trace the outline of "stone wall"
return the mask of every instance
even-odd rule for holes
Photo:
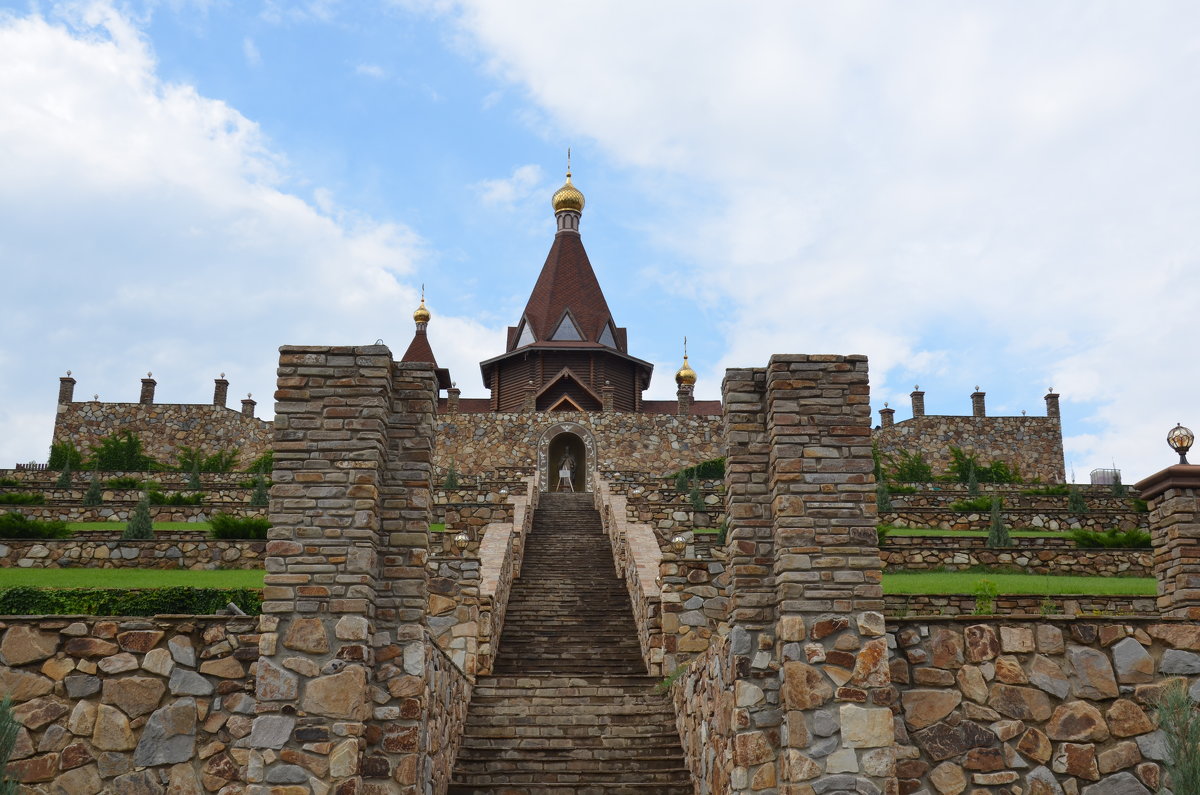
[[[65,503],[41,505],[0,505],[0,512],[18,512],[32,519],[72,522],[107,522],[120,523],[129,521],[137,502],[126,502],[122,504],[105,504],[88,508],[78,503]],[[150,506],[151,519],[156,522],[208,522],[214,513],[225,513],[237,517],[262,516],[265,509],[242,503],[227,503],[195,506]]]
[[[563,422],[575,422],[587,428],[593,436],[599,470],[632,470],[663,474],[723,455],[719,416],[652,415],[618,412],[529,412],[494,414],[444,414],[437,418],[437,465],[444,470],[452,462],[458,472],[473,475],[508,466],[538,467],[539,447],[548,428]]]
[[[110,403],[90,401],[59,404],[52,443],[69,442],[77,447],[86,458],[104,438],[126,430],[133,431],[142,442],[144,453],[160,463],[174,465],[179,447],[186,446],[199,449],[206,455],[238,449],[239,468],[243,468],[272,447],[272,423],[243,415],[240,411],[210,404],[166,404]]]
[[[900,546],[884,545],[879,554],[886,569],[925,570],[940,569],[954,571],[979,566],[1019,568],[1027,573],[1048,575],[1113,576],[1153,577],[1153,553],[1151,549],[1109,550],[1062,548],[1038,550],[1034,547],[989,549],[942,543],[941,539],[926,538],[922,545]],[[1020,539],[1034,542],[1041,539]]]
[[[718,638],[686,667],[672,689],[672,693],[681,740],[697,793],[727,793],[731,791],[730,778],[733,755],[731,722],[735,717],[735,683],[734,658],[727,638]]]
[[[279,735],[271,717],[255,717],[254,680],[247,666],[258,656],[258,618],[196,617],[140,619],[48,616],[6,618],[0,625],[0,682],[15,705],[14,714],[22,726],[8,772],[23,784],[22,792],[98,793],[103,792],[142,793],[169,791],[177,793],[215,792],[229,785],[239,792],[247,771],[263,765],[263,754],[248,747],[251,736],[269,748]]]
[[[59,540],[31,540],[9,539],[0,540],[0,568],[117,568],[205,570],[220,569],[262,569],[266,541],[232,540],[213,540],[197,533],[197,537],[170,540],[136,541],[63,539]]]
[[[1068,532],[1077,529],[1102,532],[1115,528],[1126,530],[1146,527],[1147,514],[1131,510],[1123,511],[1090,511],[1080,514],[1032,508],[1010,508],[1005,505],[1001,512],[1002,521],[1011,529],[1030,529]],[[954,511],[947,508],[903,508],[893,504],[894,511],[879,514],[880,523],[901,527],[946,529],[951,530],[987,530],[990,523],[990,511]]]
[[[892,503],[905,508],[947,507],[954,502],[974,499],[964,484],[950,483],[933,484],[903,484],[916,486],[919,490],[912,493],[893,491],[890,496]],[[1050,511],[1069,512],[1069,495],[1028,494],[1024,492],[1037,487],[988,484],[979,484],[980,496],[1001,496],[1007,508],[1035,508]],[[1122,497],[1113,496],[1108,488],[1080,486],[1079,492],[1089,510],[1117,512],[1128,512],[1136,510],[1133,500],[1138,496],[1136,490],[1129,488],[1130,496]]]
[[[133,477],[143,481],[153,481],[159,483],[165,491],[179,490],[190,491],[190,473],[169,471],[142,472],[138,471],[101,471],[97,473],[103,485],[112,478]],[[61,473],[53,470],[28,470],[0,469],[0,479],[9,479],[21,482],[19,487],[0,487],[0,491],[58,490],[57,481]],[[206,492],[222,489],[246,489],[245,494],[252,494],[252,487],[248,488],[240,485],[256,476],[245,472],[229,472],[225,473],[200,473],[201,490]],[[72,476],[73,486],[81,492],[87,489],[93,472],[88,471],[75,471]]]
[[[1042,595],[998,595],[988,613],[992,615],[1015,616],[1157,616],[1156,596],[1089,595],[1071,594],[1046,594]],[[888,616],[902,618],[914,616],[974,616],[981,602],[973,594],[890,594],[884,597]]]
[[[888,626],[897,651],[891,665],[892,681],[899,693],[897,768],[901,792],[960,793],[972,788],[1007,787],[988,791],[1098,795],[1151,795],[1163,782],[1164,738],[1156,728],[1154,705],[1165,686],[1181,685],[1195,692],[1200,683],[1200,629],[1193,624],[1152,619],[1088,620],[1047,617],[1036,621],[900,620]]]
[[[1001,460],[1016,468],[1026,481],[1037,479],[1047,483],[1065,483],[1064,457],[1061,426],[1058,417],[1009,416],[985,417],[965,416],[923,415],[874,430],[873,438],[880,452],[886,456],[901,452],[922,454],[937,475],[944,473],[951,462],[949,447],[955,446],[976,454],[984,465],[993,460]]]

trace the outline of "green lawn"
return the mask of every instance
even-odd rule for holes
[[[950,530],[931,528],[911,528],[891,527],[887,530],[889,536],[905,537],[988,537],[988,532],[984,530],[977,531],[965,530]],[[1064,532],[1028,530],[1010,530],[1010,536],[1018,538],[1044,538],[1049,537],[1064,538],[1068,537],[1068,533]]]
[[[77,588],[146,588],[180,586],[203,588],[261,588],[263,584],[264,570],[207,570],[201,571],[179,570],[69,568],[63,569],[2,568],[0,572],[0,587],[23,586]]]
[[[1075,594],[1098,595],[1156,595],[1156,583],[1155,578],[1060,576],[980,572],[884,572],[883,577],[883,590],[889,594],[973,594],[979,581],[986,579],[995,584],[1001,594]]]
[[[162,521],[153,523],[154,531],[175,530],[191,530],[207,532],[211,530],[211,524],[205,521],[183,522],[170,522]],[[121,521],[85,522],[68,522],[67,526],[71,531],[96,530],[123,530],[127,522]]]

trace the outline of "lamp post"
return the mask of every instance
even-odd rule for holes
[[[1167,442],[1175,452],[1179,454],[1180,458],[1180,464],[1186,465],[1189,463],[1186,458],[1186,454],[1191,447],[1195,438],[1193,432],[1188,428],[1179,423],[1167,433]]]

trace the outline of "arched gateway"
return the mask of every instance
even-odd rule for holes
[[[538,464],[544,491],[572,490],[579,492],[589,492],[593,489],[596,460],[596,450],[594,438],[586,427],[574,422],[565,422],[552,425],[542,433],[538,447]],[[565,467],[571,471],[570,486],[563,482],[560,474]]]

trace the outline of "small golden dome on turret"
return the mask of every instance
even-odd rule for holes
[[[418,323],[429,323],[431,316],[431,314],[425,304],[424,295],[422,290],[421,302],[418,308],[414,311],[413,316],[414,321]]]
[[[566,176],[566,180],[563,186],[554,193],[552,199],[552,205],[555,213],[568,210],[577,212],[581,212],[585,203],[584,195],[571,183],[571,173],[568,169]]]
[[[681,386],[686,385],[695,385],[697,378],[697,373],[690,367],[686,353],[682,365],[675,375],[676,383]]]

